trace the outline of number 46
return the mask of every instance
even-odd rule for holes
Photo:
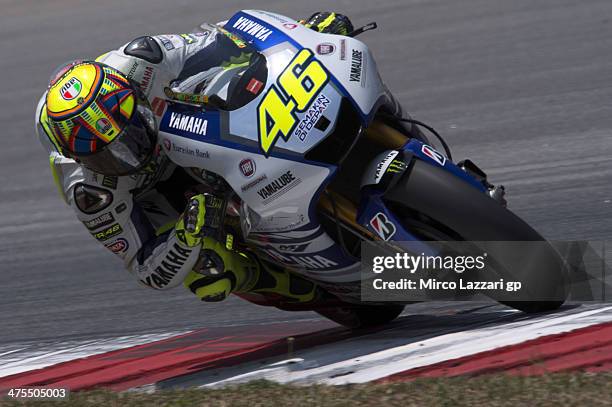
[[[320,63],[312,58],[313,54],[309,49],[302,49],[294,58],[279,77],[277,82],[278,90],[276,86],[271,87],[258,106],[258,125],[260,146],[267,156],[280,135],[287,142],[297,123],[296,112],[302,112],[306,110],[327,82],[329,78],[326,72]]]

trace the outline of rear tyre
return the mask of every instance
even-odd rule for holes
[[[351,305],[347,304],[346,306],[342,306],[317,310],[317,313],[339,324],[352,329],[364,328],[383,325],[395,320],[402,312],[405,306],[392,304],[390,305],[371,306]]]

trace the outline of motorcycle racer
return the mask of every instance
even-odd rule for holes
[[[257,77],[257,56],[242,39],[224,30],[222,25],[203,24],[196,33],[141,37],[92,61],[76,61],[64,66],[53,75],[48,89],[39,102],[36,115],[37,130],[41,142],[48,150],[52,172],[60,193],[92,235],[108,249],[123,259],[128,270],[145,286],[162,290],[183,284],[203,301],[221,301],[231,293],[261,293],[277,295],[290,302],[310,302],[319,295],[316,285],[287,271],[265,267],[250,253],[234,250],[230,236],[218,236],[226,204],[215,196],[221,181],[211,173],[179,167],[168,160],[157,142],[157,110],[168,99],[189,103],[204,103],[225,109],[243,105],[257,96],[260,81]],[[337,13],[315,13],[304,25],[317,31],[345,35],[354,30],[348,18]],[[201,127],[203,123],[193,123],[194,129]]]

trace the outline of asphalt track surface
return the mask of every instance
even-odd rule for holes
[[[447,138],[456,158],[470,157],[489,173],[493,182],[506,184],[510,207],[549,239],[603,240],[612,238],[612,3],[608,0],[591,1],[545,0],[432,0],[308,2],[261,1],[257,2],[176,0],[170,3],[156,0],[78,2],[73,0],[0,0],[0,122],[2,126],[0,163],[0,343],[72,339],[177,330],[216,325],[263,323],[282,320],[316,318],[312,313],[288,313],[250,305],[234,298],[220,304],[201,304],[182,288],[163,293],[142,288],[121,268],[121,264],[95,242],[57,195],[44,153],[33,134],[33,111],[53,69],[63,62],[80,57],[94,57],[143,34],[186,32],[201,21],[219,22],[241,8],[259,8],[300,18],[320,9],[333,9],[349,14],[357,25],[376,20],[380,28],[361,37],[374,51],[382,77],[412,115],[434,126]],[[425,312],[429,304],[418,308]]]

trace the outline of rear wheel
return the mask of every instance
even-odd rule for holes
[[[398,317],[404,309],[404,305],[374,305],[370,306],[354,305],[347,304],[346,306],[339,306],[331,308],[327,308],[316,310],[317,313],[339,324],[352,329],[364,328],[383,325],[392,321]]]

